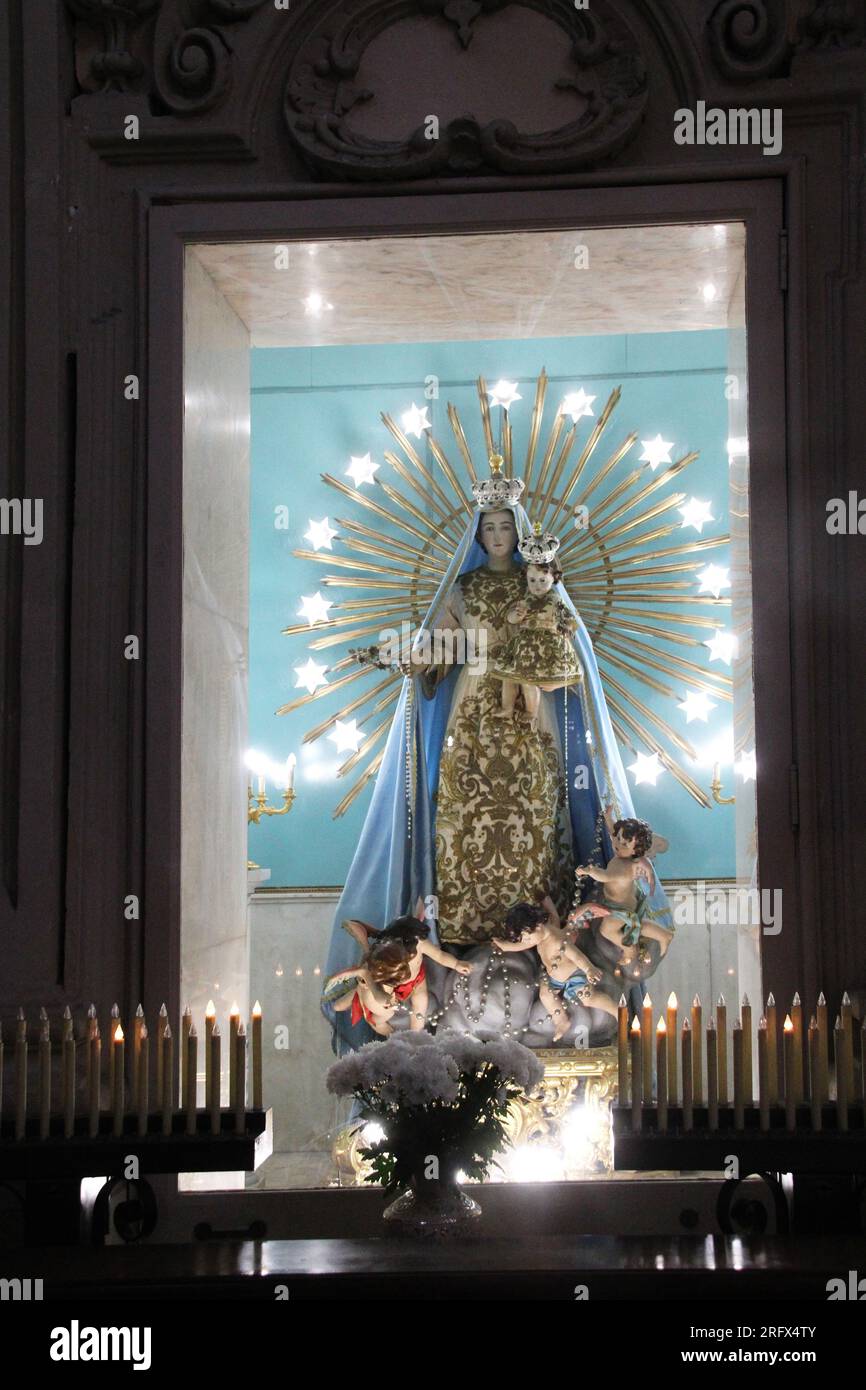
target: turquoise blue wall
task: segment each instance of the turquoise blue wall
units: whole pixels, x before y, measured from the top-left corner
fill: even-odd
[[[596,395],[596,414],[617,384],[623,396],[606,431],[603,458],[634,428],[642,439],[661,435],[676,443],[672,458],[697,449],[702,457],[686,471],[681,490],[712,502],[715,521],[704,527],[704,537],[728,530],[727,403],[724,392],[727,334],[722,331],[554,339],[299,349],[257,349],[252,354],[251,567],[249,743],[280,762],[293,750],[298,756],[297,799],[289,817],[250,827],[249,857],[272,870],[271,886],[336,885],[344,880],[369,800],[369,787],[339,821],[332,820],[333,809],[351,783],[334,775],[344,759],[325,738],[302,749],[302,734],[343,703],[332,696],[285,717],[273,712],[298,694],[294,668],[309,656],[327,665],[327,654],[307,652],[307,638],[281,636],[281,628],[296,623],[300,597],[318,591],[337,603],[346,592],[321,587],[327,567],[293,558],[293,549],[310,547],[304,536],[310,519],[348,517],[377,523],[321,481],[324,472],[343,478],[350,456],[370,453],[382,466],[378,476],[408,491],[382,458],[394,442],[378,416],[383,410],[398,417],[412,402],[429,405],[434,434],[453,458],[446,412],[448,400],[457,405],[476,460],[484,457],[475,378],[518,380],[523,397],[511,410],[517,460],[524,454],[535,380],[543,365],[550,376],[547,423],[563,394],[581,387]],[[654,788],[642,785],[633,792],[637,811],[672,843],[659,865],[663,877],[724,876],[735,873],[733,808],[702,809],[665,773]],[[706,722],[686,725],[683,713],[644,690],[641,697],[695,744],[705,745],[730,722],[731,704],[721,702]],[[426,403],[423,383],[431,374],[440,377],[441,398]],[[289,530],[274,527],[275,508],[289,507]],[[729,564],[727,548],[709,552],[706,563]],[[641,451],[637,445],[618,467],[630,470]],[[696,780],[707,786],[710,772],[691,769]],[[699,649],[682,649],[686,658],[703,662]]]

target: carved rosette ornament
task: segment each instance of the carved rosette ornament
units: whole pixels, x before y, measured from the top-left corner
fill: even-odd
[[[284,113],[291,139],[312,170],[324,177],[361,180],[407,179],[492,170],[530,174],[574,170],[592,166],[617,153],[634,137],[644,116],[648,93],[646,64],[637,41],[612,0],[596,0],[589,9],[577,10],[571,0],[323,0],[315,7],[312,25],[293,55],[285,88]],[[453,70],[464,112],[449,115],[437,111],[407,113],[408,129],[395,130],[393,139],[374,138],[354,117],[357,106],[377,103],[376,79],[365,80],[365,54],[382,35],[406,22],[407,43],[423,44],[423,34],[451,28],[455,36]],[[573,119],[551,130],[525,131],[507,114],[483,121],[473,112],[481,61],[486,75],[500,67],[502,92],[517,101],[514,53],[505,51],[495,35],[475,61],[475,36],[508,9],[534,12],[535,23],[550,27],[550,40],[538,53],[550,55],[550,75],[539,75],[552,93],[573,93]]]

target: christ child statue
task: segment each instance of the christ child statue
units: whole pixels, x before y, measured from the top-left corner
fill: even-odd
[[[577,620],[553,589],[563,576],[554,558],[559,545],[558,539],[549,533],[542,535],[538,523],[532,536],[519,542],[518,548],[525,559],[526,594],[507,613],[508,636],[492,658],[492,675],[502,680],[502,699],[499,717],[507,718],[513,715],[519,687],[532,728],[536,728],[541,691],[552,691],[580,680],[583,673],[571,640],[577,628]]]
[[[569,1003],[579,1002],[588,1008],[598,1008],[616,1017],[617,1007],[609,996],[596,988],[602,974],[561,928],[559,916],[550,897],[546,895],[541,905],[524,902],[517,903],[506,914],[503,937],[494,937],[494,944],[504,952],[523,951],[536,948],[544,967],[544,974],[539,989],[539,998],[553,1020],[555,1028],[553,1041],[558,1041],[570,1027]]]
[[[354,918],[343,922],[344,928],[359,941],[366,952],[360,965],[337,973],[327,981],[326,991],[339,979],[356,979],[356,989],[332,1005],[337,1012],[351,1008],[351,1021],[354,1026],[364,1017],[374,1031],[388,1037],[393,1030],[390,1020],[400,1007],[408,1007],[410,1011],[410,1030],[419,1031],[425,1027],[429,998],[426,981],[425,958],[464,975],[470,974],[473,966],[440,949],[428,941],[429,927],[419,916],[406,915],[395,919],[382,932]],[[423,915],[423,904],[419,903],[419,912]]]
[[[621,964],[631,964],[638,955],[641,939],[659,941],[662,957],[666,952],[675,933],[653,920],[648,909],[648,890],[641,884],[652,885],[653,873],[649,860],[645,857],[653,842],[653,833],[647,822],[634,818],[613,820],[612,807],[605,808],[605,817],[615,855],[604,868],[592,865],[581,866],[576,871],[576,877],[587,875],[602,885],[601,901],[584,903],[578,910],[580,914],[602,916],[599,932],[621,949]]]

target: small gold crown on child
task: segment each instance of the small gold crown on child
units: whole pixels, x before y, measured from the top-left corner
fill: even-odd
[[[489,458],[491,478],[476,481],[472,485],[472,491],[478,506],[483,510],[495,510],[516,505],[519,501],[525,486],[523,479],[505,477],[500,474],[504,459],[501,454],[494,453]]]
[[[533,530],[533,534],[522,539],[518,544],[518,549],[527,564],[547,564],[553,561],[561,543],[558,538],[550,532],[542,532],[541,522],[535,522]]]

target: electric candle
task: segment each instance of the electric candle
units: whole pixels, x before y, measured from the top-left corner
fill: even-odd
[[[183,1093],[186,1116],[186,1132],[191,1135],[196,1133],[197,1127],[196,1100],[197,1062],[197,1035],[195,1026],[191,1022],[186,1034],[183,1059],[184,1087]],[[186,1023],[186,1015],[183,1022]]]
[[[817,1023],[819,1039],[820,1079],[820,1092],[822,1105],[829,1101],[829,1039],[828,1010],[825,996],[822,990],[818,997],[817,1006]]]
[[[651,997],[648,993],[644,996],[641,1025],[642,1079],[642,1095],[647,1104],[652,1103],[653,1085],[653,1057],[652,1053],[653,1025],[653,1009]]]
[[[149,1074],[149,1037],[146,1023],[142,1023],[138,1063],[137,1098],[137,1129],[139,1135],[146,1135],[148,1130]]]
[[[48,1138],[50,1130],[51,1100],[51,1050],[50,1027],[44,1008],[41,1012],[42,1021],[39,1044],[39,1063],[40,1077],[39,1100],[39,1134],[42,1139]]]
[[[91,1051],[90,1044],[99,1031],[98,1019],[95,1005],[91,1003],[88,1009],[86,1040],[87,1045],[86,1060],[86,1077],[88,1101],[91,1093]]]
[[[112,1132],[115,1137],[120,1137],[123,1132],[124,1104],[124,1069],[125,1047],[124,1034],[119,1020],[114,1029],[111,1055],[113,1064],[112,1089],[112,1105],[113,1119]]]
[[[752,1016],[752,1012],[748,995],[744,994],[741,1009],[742,1030],[744,1102],[747,1106],[752,1105],[754,1097],[753,1086]]]
[[[720,993],[717,1005],[716,1018],[716,1032],[718,1067],[717,1073],[718,1085],[718,1098],[720,1104],[727,1104],[728,1100],[727,1032],[727,1010],[724,998]]]
[[[245,1133],[246,1065],[246,1033],[244,1024],[240,1022],[238,1026],[235,1042],[236,1062],[235,1124],[236,1135]]]
[[[700,996],[696,994],[693,1000],[691,1011],[692,1072],[694,1103],[698,1105],[703,1104],[703,1074],[702,1051],[703,1036],[702,1007]]]
[[[229,1105],[230,1109],[235,1109],[238,1082],[237,1069],[237,1050],[236,1043],[240,1022],[240,1012],[237,1004],[233,1002],[229,1016]]]
[[[262,1071],[263,1063],[262,1048],[263,1034],[262,1009],[260,1003],[255,1001],[252,1012],[252,1086],[253,1090],[252,1101],[253,1108],[261,1110],[263,1103],[263,1084]]]
[[[794,1096],[795,1104],[801,1104],[804,1100],[803,1043],[803,1015],[800,994],[796,992],[792,1001],[791,1019],[793,1027],[793,1064]]]
[[[744,1040],[742,1024],[740,1019],[735,1019],[732,1030],[734,1123],[735,1129],[739,1131],[744,1128]]]
[[[67,1004],[64,1008],[62,1016],[62,1029],[61,1040],[65,1041],[74,1036],[73,1021],[70,1006]]]
[[[787,1132],[794,1132],[796,1123],[796,1078],[794,1045],[795,1047],[795,1035],[793,1022],[790,1015],[786,1015],[783,1026],[784,1050],[784,1083],[786,1128]]]
[[[23,1139],[25,1134],[27,1101],[27,1067],[28,1057],[27,1026],[23,1008],[18,1008],[16,1023],[15,1058],[15,1139]]]
[[[769,1064],[768,1041],[768,1027],[766,1017],[762,1016],[758,1025],[758,1079],[760,1130],[766,1133],[769,1129],[769,1091],[768,1078]]]
[[[628,1007],[624,992],[620,997],[617,1011],[618,1041],[618,1097],[621,1104],[625,1104],[629,1098],[628,1085]],[[254,1032],[254,1073],[255,1071],[255,1030]],[[254,1107],[256,1106],[254,1076]]]
[[[719,1105],[718,1082],[718,1053],[715,1021],[711,1016],[707,1023],[706,1033],[708,1128],[712,1130],[718,1129]]]
[[[660,1014],[656,1031],[656,1077],[657,1099],[657,1123],[659,1132],[666,1132],[667,1128],[668,1105],[667,1096],[667,1032],[664,1018]]]
[[[63,1094],[64,1135],[67,1139],[73,1136],[75,1127],[75,1091],[76,1069],[76,1043],[71,1030],[72,1021],[70,1012],[69,1022],[70,1030],[62,1039],[62,1072]],[[64,1015],[64,1031],[66,1034],[66,1019]]]
[[[853,1006],[849,995],[846,990],[842,995],[841,1010],[841,1021],[844,1033],[843,1052],[846,1076],[846,1095],[850,1104],[854,1096],[854,1061],[853,1038]]]
[[[98,1022],[95,1026],[88,1041],[89,1074],[88,1095],[89,1105],[88,1130],[90,1138],[99,1134],[99,1122],[101,1098],[101,1039]]]
[[[641,1132],[641,1121],[642,1063],[642,1037],[639,1019],[636,1015],[631,1026],[630,1040],[631,1044],[631,1126],[633,1132]]]
[[[181,1023],[181,1094],[185,1101],[187,1095],[188,1075],[188,1042],[192,1025],[192,1011],[188,1004],[183,1011]]]
[[[678,1095],[677,1056],[678,1014],[678,1002],[676,994],[672,991],[668,997],[666,1015],[667,1059],[667,1081],[669,1103],[676,1104]]]
[[[834,1044],[836,1071],[837,1116],[837,1130],[841,1133],[848,1131],[848,1107],[847,1070],[844,1057],[845,1041],[845,1031],[840,1017],[837,1016],[834,1032]]]
[[[294,790],[294,785],[296,761],[296,757],[292,752],[287,759],[287,777],[286,784],[287,790]]]
[[[693,1059],[692,1032],[689,1019],[685,1017],[682,1027],[681,1053],[682,1071],[682,1107],[683,1129],[689,1132],[693,1127]]]
[[[109,1031],[110,1046],[109,1051],[109,1074],[108,1089],[109,1097],[114,1097],[115,1055],[114,1040],[116,1036],[116,1030],[120,1023],[120,1008],[116,1002],[112,1007],[110,1013],[111,1021]]]
[[[766,1004],[767,1040],[767,1083],[768,1101],[771,1106],[778,1104],[779,1094],[778,1049],[779,1045],[778,1034],[777,1010],[773,994],[769,993]]]
[[[221,1044],[219,1025],[214,1021],[210,1041],[211,1072],[210,1117],[212,1134],[220,1134],[220,1101],[221,1097],[220,1074],[221,1058],[220,1054]]]
[[[266,789],[265,777],[263,774],[259,774],[258,779],[258,798],[265,798],[265,787]]]
[[[811,1122],[813,1132],[820,1132],[822,1128],[822,1111],[820,1077],[820,1042],[816,1018],[813,1016],[810,1021],[808,1037],[810,1072],[810,1088]]]
[[[163,1046],[163,1041],[169,1028],[167,1007],[164,1002],[160,1007],[157,1026],[156,1045],[156,1094],[160,1105],[162,1104],[165,1086],[164,1077],[165,1050]],[[169,1081],[170,1092],[173,1099],[173,1088],[171,1084],[171,1075]]]
[[[170,1024],[166,1021],[163,1027],[161,1015],[158,1033],[158,1055],[162,1058],[161,1075],[161,1087],[159,1093],[162,1116],[162,1135],[171,1135],[172,1131],[174,1046]]]
[[[207,1003],[205,1015],[205,1108],[210,1110],[212,1102],[211,1092],[212,1088],[212,1053],[211,1040],[216,1020],[216,1011],[214,1002],[211,998]]]
[[[137,1095],[139,1079],[139,1062],[142,1030],[145,1024],[143,1007],[140,1002],[136,1009],[133,1021],[133,1053],[131,1067],[131,1110],[137,1109]]]

